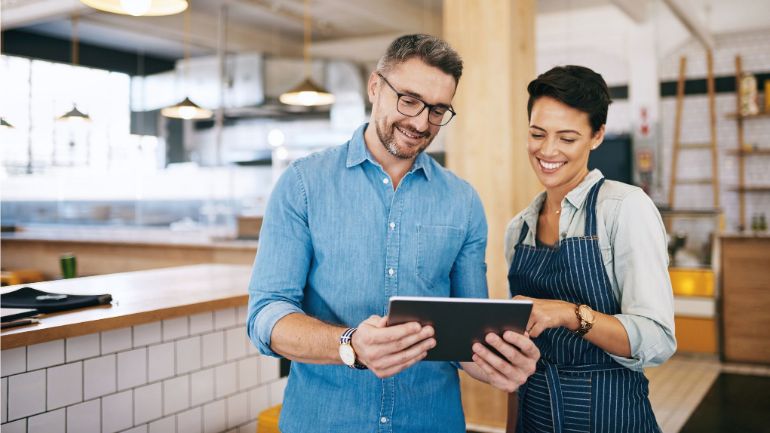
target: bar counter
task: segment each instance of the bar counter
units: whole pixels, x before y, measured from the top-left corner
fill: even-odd
[[[39,324],[4,330],[0,335],[2,350],[2,431],[22,431],[113,432],[138,427],[152,431],[255,431],[258,412],[282,401],[285,379],[280,378],[278,360],[259,355],[247,339],[245,329],[247,294],[250,265],[204,264],[28,284],[35,289],[59,293],[84,294],[111,293],[113,304],[41,316]],[[2,287],[3,294],[20,286]]]
[[[173,231],[167,228],[147,228],[103,226],[49,225],[21,227],[18,232],[2,233],[0,243],[3,253],[3,270],[32,269],[42,272],[49,280],[60,277],[58,257],[64,253],[73,253],[77,258],[79,275],[99,275],[202,263],[227,263],[249,265],[253,263],[258,244],[257,240],[242,240],[234,238],[234,234],[222,229],[203,229],[183,231]]]
[[[721,284],[722,356],[725,361],[770,364],[770,335],[767,331],[770,327],[770,248],[770,235],[764,234],[729,234],[720,236],[721,258]]]

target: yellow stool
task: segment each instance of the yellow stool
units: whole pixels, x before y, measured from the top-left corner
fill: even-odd
[[[258,416],[257,421],[257,433],[280,433],[278,426],[279,418],[282,405],[280,404],[262,411]]]
[[[0,285],[4,286],[38,282],[45,281],[44,275],[39,271],[31,269],[17,269],[19,270],[4,271],[0,272]]]

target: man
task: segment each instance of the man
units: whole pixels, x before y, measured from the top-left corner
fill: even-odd
[[[456,363],[419,362],[436,343],[432,327],[411,323],[387,327],[385,315],[390,295],[487,297],[485,254],[487,227],[481,201],[471,186],[444,169],[423,152],[454,113],[451,104],[462,70],[462,60],[445,41],[426,35],[409,35],[394,40],[370,77],[366,88],[372,105],[370,123],[359,128],[347,144],[293,162],[277,182],[266,210],[250,287],[248,334],[262,354],[285,357],[293,361],[280,418],[280,430],[285,433],[324,432],[465,432]],[[539,352],[527,337],[509,332],[502,337],[490,333],[486,341],[507,358],[500,358],[480,344],[474,345],[474,361],[461,365],[471,376],[512,393],[533,371]]]

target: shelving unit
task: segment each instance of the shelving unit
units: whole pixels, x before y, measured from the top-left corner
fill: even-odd
[[[728,154],[737,156],[738,160],[738,185],[730,190],[736,191],[739,196],[739,230],[743,231],[747,228],[746,219],[746,193],[770,193],[770,185],[746,185],[745,178],[745,158],[752,156],[770,156],[770,148],[753,148],[747,145],[745,141],[744,130],[744,121],[755,119],[766,119],[770,118],[770,113],[761,113],[749,115],[742,115],[740,103],[740,81],[742,73],[742,60],[740,55],[736,55],[735,61],[736,73],[736,112],[728,114],[727,118],[736,120],[737,129],[737,149],[729,151]]]

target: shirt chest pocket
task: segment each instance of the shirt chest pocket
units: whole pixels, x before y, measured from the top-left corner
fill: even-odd
[[[450,271],[463,243],[463,230],[457,227],[432,225],[417,225],[417,276],[431,288],[437,285],[448,285]]]

